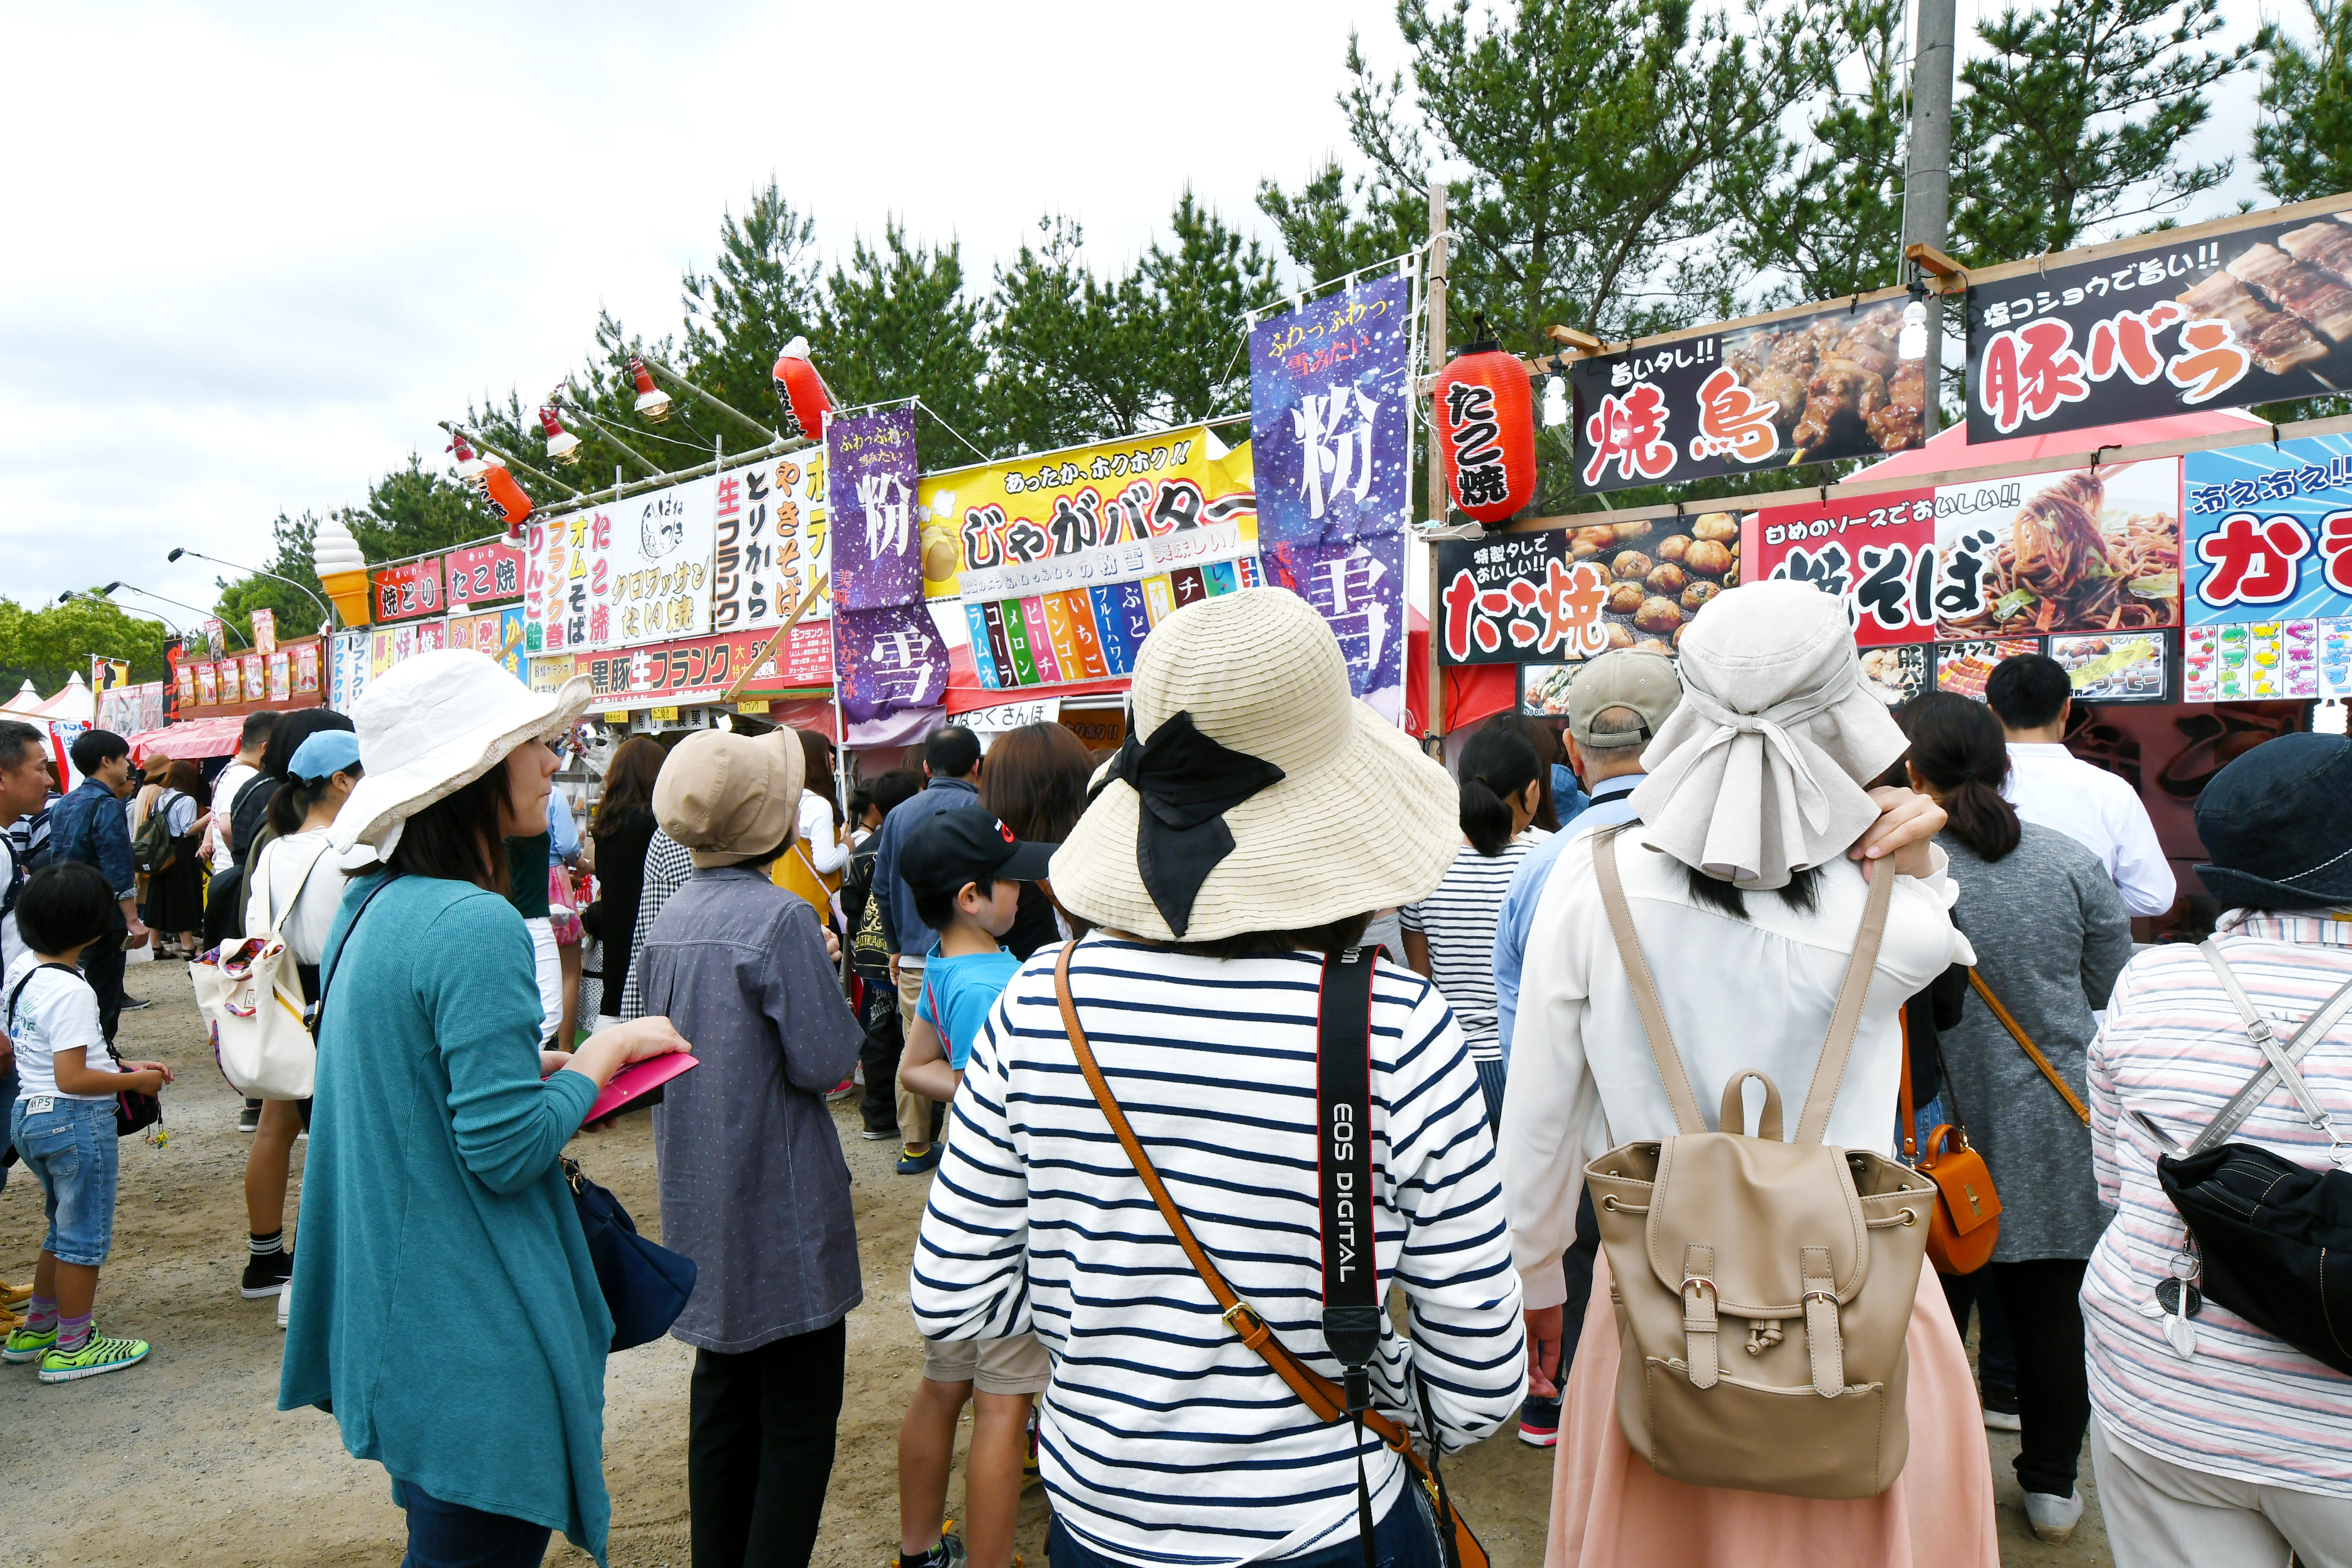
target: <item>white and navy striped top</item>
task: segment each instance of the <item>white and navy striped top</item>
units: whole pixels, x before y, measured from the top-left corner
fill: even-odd
[[[1475,1058],[1502,1060],[1494,963],[1496,934],[1501,910],[1514,876],[1528,851],[1553,835],[1532,826],[1521,832],[1491,858],[1466,844],[1456,854],[1437,888],[1425,899],[1401,910],[1403,930],[1422,932],[1427,942],[1433,979],[1453,1011]]]
[[[2196,1320],[2196,1355],[2184,1361],[2168,1347],[2161,1322],[2141,1312],[2182,1243],[2185,1228],[2157,1178],[2158,1143],[2129,1112],[2144,1113],[2186,1147],[2264,1062],[2208,961],[2193,947],[2179,944],[2139,953],[2119,977],[2086,1061],[2095,1173],[2100,1200],[2117,1210],[2093,1253],[2083,1290],[2092,1405],[2107,1429],[2137,1447],[2190,1468],[2246,1482],[2352,1498],[2352,1381],[2209,1300]],[[2322,917],[2232,913],[2221,923],[2222,952],[2259,1012],[2275,1025],[2283,1041],[2352,974],[2352,924]],[[2327,1170],[2328,1144],[2278,1087],[2233,1135],[2314,1170]],[[2352,1022],[2343,1022],[2299,1064],[2310,1090],[2342,1123],[2352,1122]]]
[[[1357,1467],[1348,1426],[1319,1423],[1264,1360],[1231,1331],[1129,1163],[1078,1069],[1056,1005],[1052,947],[1024,963],[974,1046],[919,1237],[910,1287],[919,1328],[934,1339],[1001,1337],[1035,1331],[1055,1367],[1041,1415],[1041,1465],[1057,1518],[1095,1551],[1127,1564],[1223,1565],[1288,1556],[1353,1534]],[[1070,975],[1080,1020],[1107,1080],[1195,1235],[1235,1290],[1298,1358],[1335,1381],[1341,1375],[1322,1338],[1314,1086],[1319,955],[1303,952],[1219,962],[1097,934],[1079,943]],[[1372,1016],[1371,1141],[1378,1169],[1377,1256],[1382,1285],[1402,1290],[1415,1342],[1406,1344],[1385,1312],[1372,1385],[1380,1409],[1406,1415],[1405,1369],[1417,1367],[1448,1450],[1486,1436],[1517,1409],[1526,1373],[1521,1308],[1481,1090],[1457,1027],[1429,982],[1383,959],[1376,971]],[[1368,1432],[1365,1451],[1379,1518],[1401,1497],[1405,1468]]]

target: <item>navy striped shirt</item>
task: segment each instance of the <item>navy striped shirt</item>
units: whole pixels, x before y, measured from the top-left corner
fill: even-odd
[[[1228,1329],[1089,1094],[1062,1026],[1048,947],[1023,966],[975,1043],[917,1247],[910,1294],[921,1332],[943,1340],[1038,1333],[1055,1366],[1041,1415],[1041,1466],[1058,1519],[1095,1551],[1129,1564],[1233,1564],[1294,1554],[1353,1534],[1357,1468],[1348,1426],[1321,1424],[1262,1359]],[[1096,933],[1081,942],[1071,967],[1080,1020],[1108,1081],[1192,1229],[1232,1286],[1297,1357],[1335,1381],[1341,1372],[1323,1342],[1315,1129],[1316,1015],[1320,958],[1312,952],[1213,961]],[[1372,1016],[1372,1147],[1379,1173],[1375,1238],[1381,1281],[1402,1290],[1413,1342],[1385,1315],[1372,1386],[1380,1408],[1421,1425],[1406,1391],[1406,1367],[1417,1368],[1448,1450],[1486,1436],[1517,1409],[1526,1373],[1521,1310],[1482,1094],[1459,1031],[1434,986],[1384,959],[1376,971]],[[1378,1517],[1400,1498],[1405,1468],[1368,1434],[1365,1449]]]

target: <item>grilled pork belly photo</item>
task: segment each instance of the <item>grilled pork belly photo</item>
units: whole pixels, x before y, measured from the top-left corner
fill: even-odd
[[[2194,318],[2225,321],[2261,368],[2274,374],[2327,356],[2328,348],[2304,321],[2271,306],[2227,271],[2215,273],[2179,296],[2179,301]]]
[[[2330,273],[2302,264],[2269,244],[2255,244],[2226,265],[2230,275],[2258,290],[2278,307],[2307,321],[2336,342],[2352,340],[2352,287]]]
[[[2281,235],[2278,245],[2299,262],[2326,271],[2340,279],[2352,283],[2352,225],[2332,220],[2323,220]]]

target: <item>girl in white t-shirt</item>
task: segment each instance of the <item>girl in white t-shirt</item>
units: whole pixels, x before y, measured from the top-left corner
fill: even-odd
[[[173,1076],[161,1062],[116,1060],[101,1032],[96,994],[75,966],[85,947],[110,937],[117,904],[105,876],[86,863],[64,860],[40,869],[24,885],[16,913],[26,951],[0,979],[19,1080],[18,1097],[11,1109],[11,1138],[25,1165],[44,1188],[47,1223],[26,1322],[8,1335],[0,1354],[8,1363],[39,1362],[39,1381],[63,1384],[132,1366],[150,1352],[144,1341],[100,1335],[90,1326],[99,1271],[111,1246],[118,1163],[114,1096],[121,1090],[157,1093]]]
[[[315,1003],[323,947],[349,879],[326,834],[362,773],[355,734],[350,729],[325,729],[304,739],[288,763],[288,776],[270,803],[270,821],[278,833],[257,852],[247,870],[245,931],[248,936],[276,931],[297,965],[306,1001]],[[245,1183],[250,1239],[239,1293],[247,1300],[277,1298],[290,1277],[293,1263],[283,1238],[283,1214],[293,1146],[308,1123],[308,1101],[264,1100],[248,1158]]]

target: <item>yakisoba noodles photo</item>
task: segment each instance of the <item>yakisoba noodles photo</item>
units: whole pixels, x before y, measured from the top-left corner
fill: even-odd
[[[2088,471],[2025,480],[2025,499],[2010,521],[1943,519],[1939,526],[1943,584],[1937,595],[1943,636],[2033,635],[2056,631],[2135,631],[2177,624],[2180,549],[2176,467],[2168,463],[2131,465],[2105,475]],[[1961,588],[1970,558],[1982,559],[1981,583],[1972,597]],[[1980,558],[1967,544],[1992,535]]]

